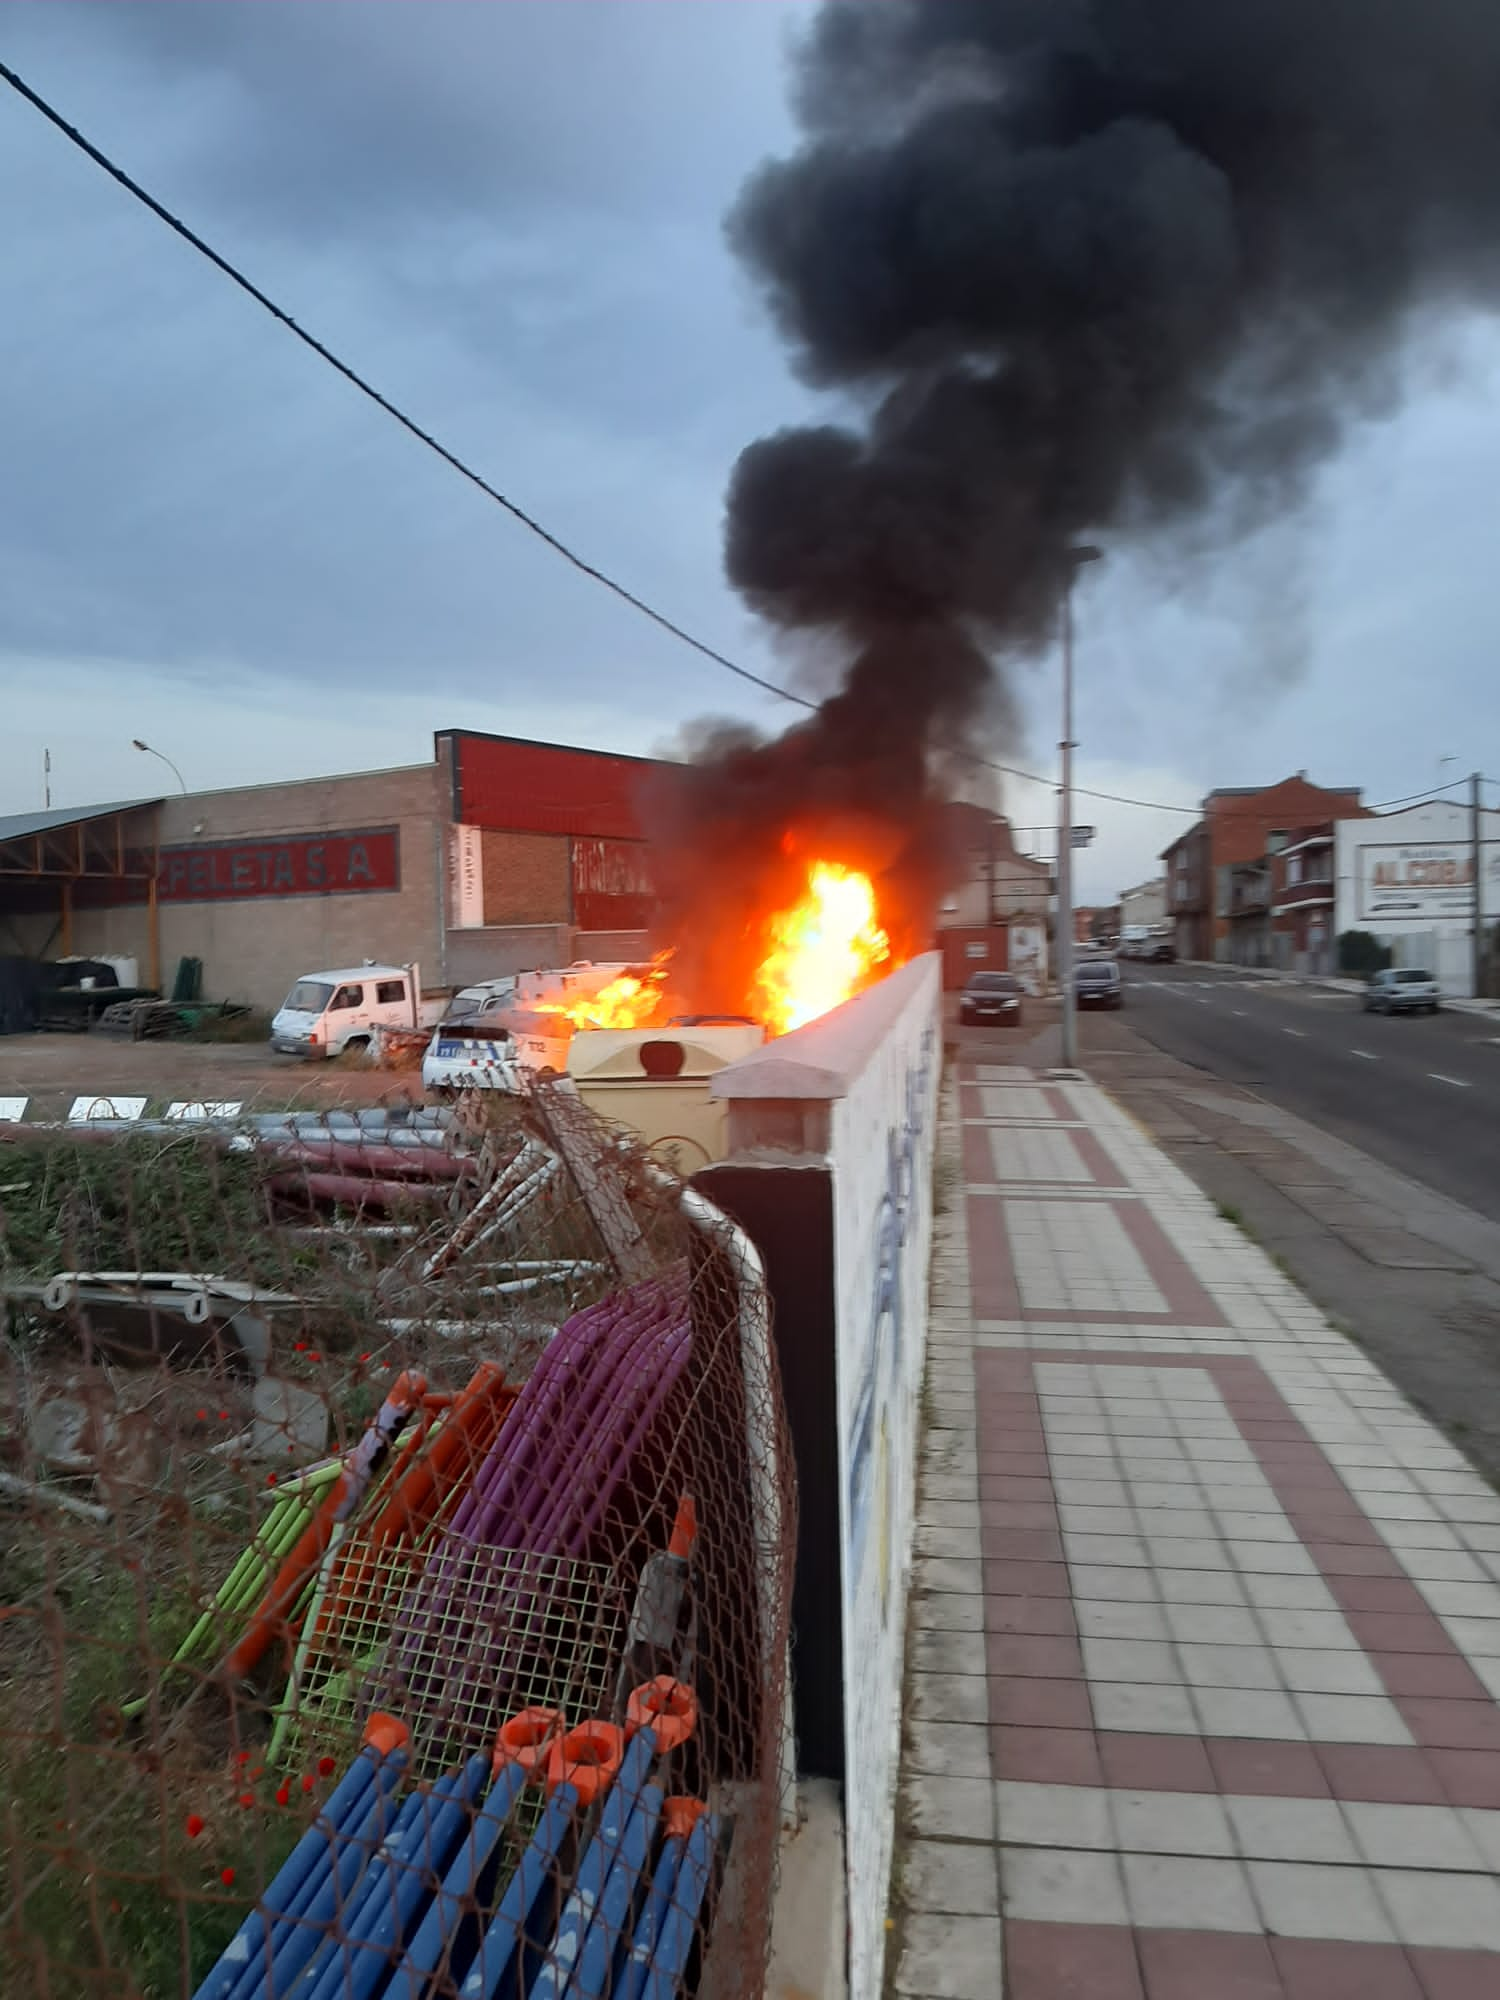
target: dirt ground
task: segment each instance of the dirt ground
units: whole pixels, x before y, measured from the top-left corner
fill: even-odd
[[[0,1037],[0,1096],[27,1097],[27,1122],[66,1117],[76,1096],[146,1096],[148,1116],[157,1113],[173,1100],[238,1101],[247,1109],[319,1108],[423,1099],[420,1077],[415,1073],[392,1073],[345,1062],[312,1062],[277,1054],[266,1044],[198,1044],[165,1040],[137,1042],[96,1034],[36,1034]]]

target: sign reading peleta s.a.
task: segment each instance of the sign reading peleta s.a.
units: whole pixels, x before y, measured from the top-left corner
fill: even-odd
[[[320,833],[273,839],[250,838],[161,849],[157,897],[162,904],[288,898],[393,891],[400,887],[399,829],[394,826],[356,831]]]

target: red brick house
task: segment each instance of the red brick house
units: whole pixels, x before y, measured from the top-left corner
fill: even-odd
[[[1326,788],[1310,783],[1303,772],[1269,787],[1219,788],[1204,798],[1202,818],[1162,852],[1167,874],[1167,912],[1180,958],[1269,965],[1281,962],[1276,920],[1276,859],[1292,842],[1293,837],[1347,818],[1367,816],[1359,788]]]

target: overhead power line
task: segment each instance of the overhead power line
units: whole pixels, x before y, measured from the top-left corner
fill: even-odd
[[[370,381],[310,332],[244,273],[100,149],[9,66],[0,61],[0,78],[93,162],[375,406],[580,573],[702,657],[745,682],[808,711],[817,711],[818,702],[747,668],[696,635],[576,551],[383,394]],[[1075,795],[1134,808],[1202,817],[1202,807],[1143,799],[1074,785]],[[965,753],[973,762],[996,773],[1053,789],[1058,781],[975,753]],[[1379,811],[1469,783],[1465,779],[1371,809]]]
[[[301,325],[254,282],[98,148],[7,65],[0,63],[0,77],[94,162],[351,385],[582,574],[596,582],[666,632],[727,671],[769,693],[811,709],[817,704],[749,670],[690,632],[580,554],[393,403],[356,370]]]

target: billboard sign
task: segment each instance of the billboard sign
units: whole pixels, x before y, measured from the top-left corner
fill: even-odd
[[[1472,846],[1465,841],[1401,845],[1361,844],[1357,850],[1358,911],[1363,919],[1472,919],[1474,904],[1474,866]]]

